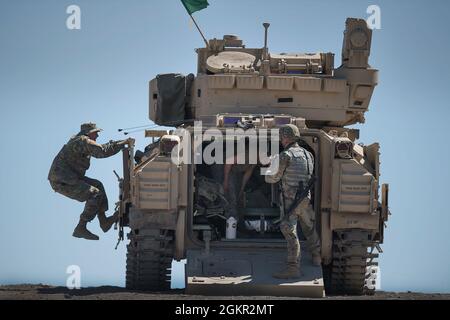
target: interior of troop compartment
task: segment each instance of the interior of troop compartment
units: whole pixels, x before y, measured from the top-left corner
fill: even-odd
[[[194,173],[195,177],[194,183],[193,212],[193,226],[194,236],[203,241],[204,230],[211,230],[211,241],[256,240],[284,239],[278,227],[282,217],[280,208],[281,200],[281,190],[279,183],[271,184],[265,182],[265,177],[261,173],[262,165],[259,158],[257,164],[249,163],[248,151],[249,145],[247,140],[245,146],[245,164],[237,164],[229,165],[225,164],[225,155],[222,163],[207,164],[203,163],[195,165]],[[237,219],[236,239],[226,239],[226,221],[231,216]],[[227,167],[230,168],[227,189],[223,188]],[[249,178],[243,188],[243,182],[247,171]],[[209,142],[204,142],[202,146],[202,154],[205,149]],[[300,141],[301,145],[312,152],[311,148]],[[270,156],[270,145],[267,146],[268,154]],[[299,237],[303,238],[300,230],[298,230]],[[237,149],[235,145],[234,152],[235,157]],[[283,150],[281,144],[278,150]],[[239,195],[241,188],[243,192]]]

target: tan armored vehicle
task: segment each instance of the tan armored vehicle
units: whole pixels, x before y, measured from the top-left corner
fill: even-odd
[[[198,57],[197,75],[162,74],[150,81],[149,116],[157,125],[177,128],[173,130],[147,130],[145,135],[152,140],[144,151],[134,152],[133,148],[124,150],[124,177],[121,182],[120,211],[120,227],[130,227],[126,272],[126,287],[132,289],[162,290],[170,288],[170,269],[172,260],[186,260],[185,277],[186,293],[220,295],[265,295],[321,297],[325,294],[370,294],[375,290],[377,266],[375,259],[379,254],[388,214],[388,185],[380,185],[379,144],[364,145],[358,142],[359,130],[347,128],[353,124],[362,123],[378,78],[378,71],[369,65],[372,32],[364,20],[349,18],[346,22],[340,67],[334,68],[334,53],[301,54],[297,53],[270,54],[267,47],[267,32],[269,25],[265,24],[265,43],[263,48],[247,48],[238,37],[229,35],[209,41],[208,46],[196,50]],[[201,157],[218,146],[224,146],[225,152],[242,141],[244,148],[230,153],[248,155],[250,146],[255,142],[259,149],[274,150],[278,144],[277,129],[284,124],[294,124],[300,129],[302,145],[315,156],[314,174],[317,178],[312,191],[312,202],[316,215],[316,227],[321,239],[322,267],[313,266],[310,255],[302,247],[301,278],[289,280],[274,279],[271,275],[282,267],[286,260],[286,243],[278,227],[281,216],[279,186],[266,184],[262,175],[263,161],[258,159],[238,204],[239,220],[235,236],[228,236],[227,215],[227,195],[212,170],[223,171],[223,163],[210,164]],[[246,165],[251,157],[243,156]],[[220,137],[229,130],[234,133]]]

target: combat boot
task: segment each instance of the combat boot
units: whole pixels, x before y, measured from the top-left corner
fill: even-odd
[[[108,232],[112,226],[118,219],[119,212],[115,212],[112,216],[108,217],[106,217],[104,212],[102,212],[98,214],[98,218],[100,226],[103,232]]]
[[[90,232],[87,228],[87,221],[81,220],[80,220],[73,233],[73,237],[79,238],[83,238],[89,240],[99,240],[99,237],[96,235]]]
[[[321,266],[322,262],[320,253],[312,253],[312,264],[315,266]]]
[[[286,279],[299,278],[301,274],[298,266],[296,265],[290,265],[288,264],[286,268],[283,270],[279,272],[274,273],[272,276],[275,278],[282,279]]]

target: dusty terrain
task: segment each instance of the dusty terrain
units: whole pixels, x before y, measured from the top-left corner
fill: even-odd
[[[114,287],[110,286],[83,288],[79,290],[70,290],[64,287],[57,287],[40,284],[35,285],[29,284],[22,284],[20,285],[14,285],[0,286],[0,300],[202,300],[211,299],[211,297],[191,295],[184,294],[183,290],[174,290],[167,292],[154,293],[130,291],[120,287]],[[429,294],[409,292],[396,293],[379,291],[373,296],[355,297],[341,296],[327,297],[322,299],[346,300],[350,299],[367,300],[450,300],[450,294]],[[279,297],[265,297],[255,296],[251,297],[233,296],[222,296],[213,298],[219,300],[257,300],[261,299],[286,300],[297,299],[299,298]]]

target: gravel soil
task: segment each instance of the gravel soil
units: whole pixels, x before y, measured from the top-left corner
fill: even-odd
[[[263,299],[282,300],[296,300],[305,298],[280,297],[262,296],[218,296],[214,297],[194,295],[186,295],[183,290],[178,289],[167,292],[147,292],[131,291],[120,287],[106,286],[82,288],[78,290],[70,290],[65,287],[57,287],[40,284],[21,284],[19,285],[12,285],[0,286],[0,300],[208,300],[212,298],[218,300],[259,300]],[[325,300],[417,300],[450,300],[450,294],[442,294],[438,293],[428,294],[412,292],[387,292],[379,291],[375,295],[369,296],[335,296],[322,298]]]

